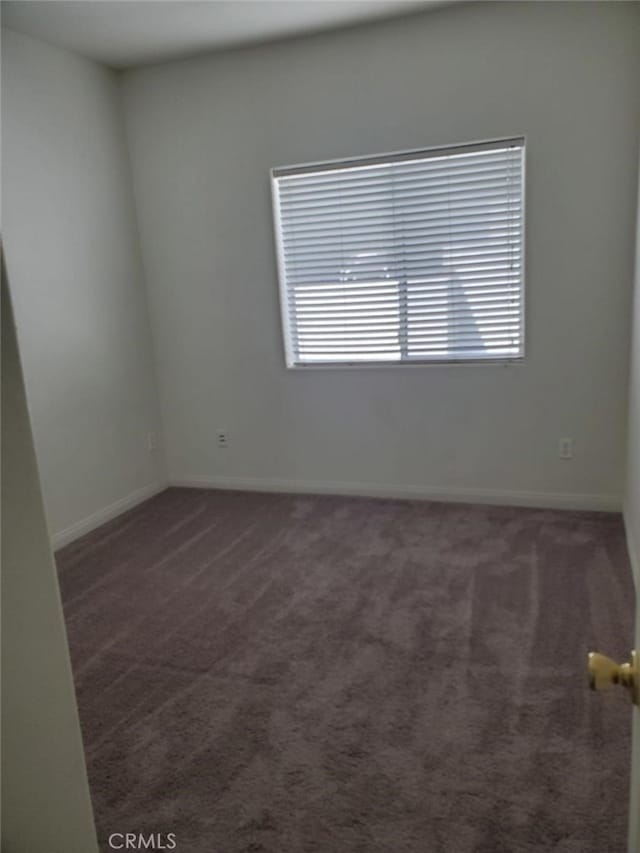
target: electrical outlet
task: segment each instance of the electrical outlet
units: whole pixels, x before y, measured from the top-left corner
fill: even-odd
[[[157,450],[158,446],[158,440],[156,432],[151,431],[147,433],[147,448],[149,452],[153,452]]]
[[[217,434],[217,443],[219,448],[228,448],[228,437],[226,429],[218,429]]]
[[[573,459],[573,439],[569,437],[559,439],[558,448],[558,454],[559,458],[564,459]]]

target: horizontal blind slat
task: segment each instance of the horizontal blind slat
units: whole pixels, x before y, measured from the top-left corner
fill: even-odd
[[[454,249],[450,248],[443,249],[441,240],[435,249],[418,242],[413,244],[397,240],[392,244],[383,245],[376,243],[369,247],[365,245],[358,247],[353,256],[365,263],[367,258],[389,259],[392,263],[396,258],[412,260],[439,260],[445,265],[454,265],[454,258],[456,267],[462,264],[480,261],[485,258],[507,259],[520,257],[520,248],[518,243],[505,239],[490,241],[478,241]],[[308,266],[314,269],[323,264],[334,267],[344,262],[349,256],[344,250],[328,249],[324,251],[308,250],[304,253],[291,250],[289,254],[289,266],[293,269],[303,269]]]
[[[407,330],[408,336],[414,339],[428,339],[440,336],[444,334],[456,339],[465,333],[482,338],[491,337],[494,333],[517,334],[517,323],[512,319],[495,318],[482,323],[478,323],[472,319],[459,317],[455,323],[451,324],[444,318],[426,325],[410,326]],[[298,330],[299,340],[303,342],[315,342],[319,343],[335,341],[342,342],[348,342],[352,340],[374,340],[380,338],[398,338],[398,328],[361,329],[361,328],[345,330],[337,329],[317,329]]]
[[[378,322],[358,318],[351,320],[338,318],[334,320],[298,319],[297,324],[299,333],[308,330],[348,331],[354,329],[400,328],[400,314],[396,317],[389,316]],[[468,312],[466,309],[456,310],[441,310],[431,309],[421,315],[411,320],[408,324],[410,328],[419,327],[422,323],[427,324],[433,319],[444,318],[454,323],[457,316],[467,316]],[[501,305],[491,307],[482,311],[474,311],[473,317],[480,323],[496,318],[509,318],[516,321],[519,316],[519,308],[505,309]]]
[[[388,225],[373,225],[365,230],[357,230],[352,233],[341,233],[339,227],[331,229],[325,228],[314,234],[309,234],[303,239],[299,234],[295,239],[290,235],[282,239],[287,253],[293,256],[304,247],[305,252],[317,251],[319,247],[325,249],[337,237],[342,252],[355,251],[356,247],[363,247],[368,250],[385,246],[410,245],[428,245],[436,243],[444,248],[480,244],[486,245],[493,241],[517,242],[521,231],[518,224],[505,219],[504,223],[486,225],[482,228],[474,227],[455,228],[449,223],[446,230],[450,240],[442,240],[442,225],[436,235],[429,237],[429,227],[404,223],[400,236],[389,229]]]
[[[314,272],[311,267],[289,275],[290,287],[298,293],[321,294],[328,293],[329,289],[340,290],[341,284],[344,290],[357,287],[370,288],[390,286],[400,278],[409,278],[418,280],[427,279],[450,282],[465,281],[481,275],[485,278],[493,273],[500,274],[507,272],[519,277],[521,270],[521,264],[507,257],[498,262],[473,260],[455,266],[455,272],[452,272],[452,265],[434,262],[434,259],[399,259],[397,263],[363,264],[359,266],[349,267],[347,271],[336,270],[335,266],[321,267]]]
[[[474,282],[469,282],[463,287],[459,287],[454,291],[448,283],[442,284],[408,286],[405,290],[408,301],[425,301],[429,299],[438,300],[445,298],[451,301],[458,299],[472,299],[485,295],[506,294],[520,291],[519,281],[506,276],[501,278],[494,277],[488,280],[478,279]],[[371,288],[365,291],[341,294],[334,292],[326,296],[303,296],[294,291],[288,297],[288,302],[293,302],[302,309],[307,308],[311,309],[323,305],[348,305],[352,298],[357,302],[364,300],[370,297],[374,299],[388,298],[399,293],[399,286],[395,285],[394,289],[386,288],[375,289]]]
[[[474,238],[488,239],[497,238],[517,240],[521,233],[510,218],[502,216],[476,222],[454,223],[441,220],[436,224],[429,225],[410,223],[403,223],[402,232],[406,239],[414,239],[418,242],[439,242],[444,246],[463,236],[467,240]],[[318,245],[330,240],[336,240],[345,242],[349,239],[364,240],[371,243],[371,234],[384,234],[386,239],[390,239],[391,232],[388,226],[376,225],[366,229],[358,229],[352,233],[343,233],[339,227],[320,229],[306,235],[303,242],[308,246]],[[291,236],[287,237],[284,242],[285,254],[292,242],[302,246],[304,236],[300,234],[295,237]]]
[[[361,319],[373,322],[396,320],[405,326],[410,322],[416,322],[433,315],[433,308],[426,308],[419,306],[410,311],[405,309],[391,307],[387,305],[379,305],[375,306],[369,306],[364,309],[360,306],[351,306],[338,311],[322,310],[301,312],[297,318],[297,322],[335,321],[342,320],[346,323],[355,319]],[[520,314],[521,302],[514,303],[514,307]],[[451,315],[455,316],[453,310]]]

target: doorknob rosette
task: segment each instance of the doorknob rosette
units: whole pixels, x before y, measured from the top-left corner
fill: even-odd
[[[589,684],[592,690],[601,691],[618,684],[628,689],[633,703],[639,706],[640,702],[640,676],[638,668],[638,654],[634,649],[631,653],[631,661],[620,664],[608,657],[597,652],[590,652],[588,656],[588,665]]]

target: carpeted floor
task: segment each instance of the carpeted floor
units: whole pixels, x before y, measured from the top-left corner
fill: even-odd
[[[103,851],[110,832],[175,833],[178,853],[621,853],[626,849],[630,723],[630,702],[622,690],[596,696],[586,688],[585,655],[591,647],[625,659],[632,637],[632,584],[620,518],[616,515],[398,501],[170,489],[57,553],[94,807]]]

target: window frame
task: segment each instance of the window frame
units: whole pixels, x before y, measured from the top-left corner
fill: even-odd
[[[303,371],[330,370],[421,368],[428,367],[494,366],[500,367],[521,365],[525,360],[527,339],[526,236],[526,163],[527,141],[525,134],[464,143],[448,144],[361,156],[303,163],[270,168],[270,182],[277,271],[282,343],[286,369]],[[521,345],[519,354],[514,356],[478,357],[467,358],[459,356],[455,357],[384,360],[341,360],[317,362],[296,362],[291,344],[287,285],[279,203],[278,179],[282,177],[330,171],[343,168],[381,164],[396,161],[405,162],[414,159],[423,159],[425,154],[435,157],[441,154],[489,150],[515,143],[521,147],[522,166],[521,181],[521,245],[522,249],[520,317]]]

